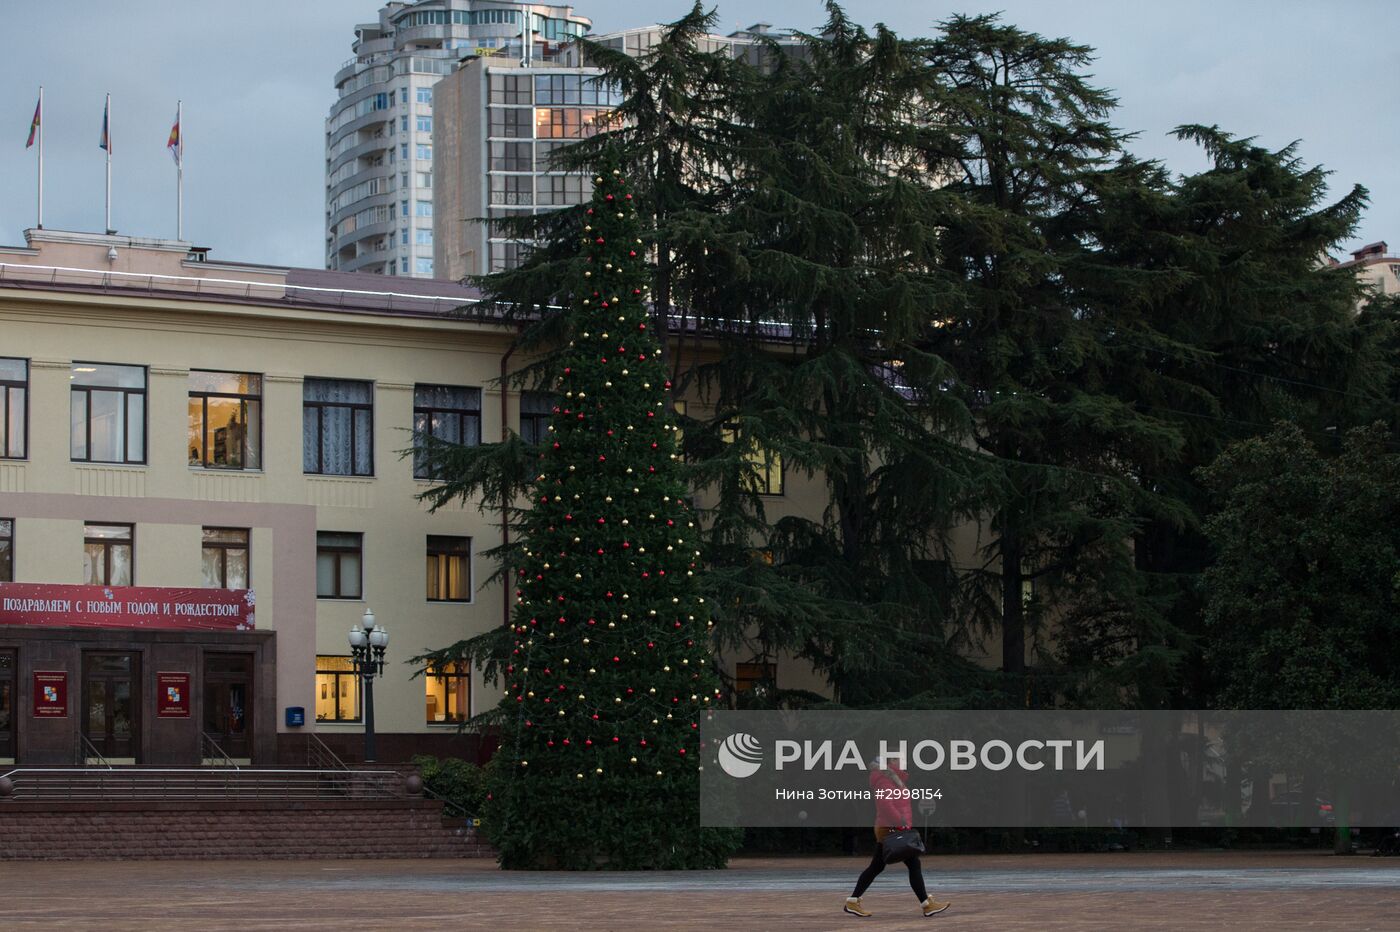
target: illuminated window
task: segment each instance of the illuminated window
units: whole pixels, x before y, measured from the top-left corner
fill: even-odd
[[[744,471],[744,481],[747,487],[761,495],[784,495],[784,473],[781,455],[764,448],[755,441],[749,441],[744,456],[746,467]],[[738,440],[737,428],[730,426],[722,429],[721,439],[726,443],[732,443]]]
[[[465,602],[471,600],[471,537],[428,535],[427,540],[426,564],[427,578],[427,601],[452,601]]]
[[[735,691],[740,693],[752,691],[756,688],[774,688],[776,683],[776,663],[737,663],[735,669]]]
[[[315,713],[317,722],[360,721],[359,683],[350,656],[318,656],[316,664],[316,702]]]
[[[191,370],[189,378],[188,418],[188,461],[190,465],[207,468],[260,469],[261,411],[261,376],[255,374]]]
[[[426,686],[426,724],[458,724],[464,722],[470,714],[470,670],[453,662],[439,668],[429,668],[425,676]]]

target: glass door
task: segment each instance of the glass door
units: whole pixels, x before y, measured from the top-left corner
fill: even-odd
[[[0,759],[12,760],[16,757],[15,727],[15,705],[16,651],[12,649],[0,649]]]
[[[230,757],[239,761],[251,759],[253,725],[252,704],[252,656],[248,654],[212,654],[205,654],[204,674],[203,730]]]
[[[83,670],[82,732],[95,750],[109,760],[137,760],[139,741],[139,658],[134,653],[90,653],[84,653]]]

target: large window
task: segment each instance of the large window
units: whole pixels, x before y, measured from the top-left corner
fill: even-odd
[[[472,446],[479,445],[481,441],[481,388],[438,385],[416,385],[414,393],[414,431],[420,437],[432,437],[449,443]],[[433,478],[423,456],[415,456],[414,477],[419,478]]]
[[[463,537],[428,535],[427,540],[426,562],[427,578],[427,601],[437,601],[466,602],[471,600],[471,537]]]
[[[465,722],[470,713],[470,667],[450,663],[440,667],[429,667],[426,673],[426,723],[431,724],[457,724]]]
[[[521,76],[497,74],[491,74],[490,78],[491,98],[490,102],[494,104],[509,104],[528,105],[532,103],[532,93],[531,78],[527,76]]]
[[[784,495],[784,473],[781,455],[763,447],[755,441],[740,438],[736,429],[732,426],[723,427],[721,438],[725,443],[742,442],[746,448],[743,453],[745,463],[743,480],[746,487],[760,495]]]
[[[360,719],[359,681],[354,671],[351,658],[344,656],[318,656],[316,666],[316,722],[354,722]]]
[[[145,402],[147,374],[145,367],[74,362],[70,373],[71,391],[70,447],[72,460],[83,462],[140,464],[145,462]]]
[[[433,201],[417,200],[416,203],[415,215],[419,217],[433,217]]]
[[[14,520],[7,518],[0,518],[0,582],[14,582]]]
[[[26,359],[10,358],[0,358],[0,458],[25,458],[27,448],[27,419],[28,363]]]
[[[489,133],[490,137],[529,138],[533,135],[531,126],[533,119],[532,110],[523,108],[489,107]]]
[[[303,383],[304,410],[303,421],[303,471],[310,474],[369,476],[373,474],[372,411],[373,386],[371,382],[308,378]]]
[[[532,170],[533,161],[530,142],[514,142],[498,141],[490,143],[490,151],[491,155],[490,170],[495,171],[528,172]]]
[[[529,205],[533,203],[533,178],[527,175],[503,175],[491,174],[490,179],[490,203],[494,205]]]
[[[525,442],[533,444],[543,443],[547,436],[547,430],[555,403],[555,398],[551,393],[534,391],[521,392],[520,435]]]
[[[256,374],[192,370],[189,379],[188,424],[188,459],[190,464],[207,468],[256,469],[261,468],[261,376]]]
[[[415,118],[415,127],[418,133],[432,133],[432,116],[420,115]]]
[[[591,182],[579,175],[554,175],[538,178],[538,204],[543,205],[565,205],[580,204],[587,200],[592,192]]]
[[[363,535],[359,533],[317,532],[317,597],[324,599],[359,599],[362,594],[362,557]]]
[[[250,531],[246,529],[207,527],[202,529],[202,566],[203,584],[205,588],[248,589],[250,584],[250,570],[249,549]]]
[[[87,585],[116,586],[132,586],[134,577],[134,526],[130,524],[109,524],[85,523],[83,581]]]

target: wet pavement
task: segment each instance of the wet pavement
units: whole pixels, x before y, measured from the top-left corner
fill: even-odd
[[[1042,929],[1400,929],[1400,860],[1290,853],[1199,852],[1084,855],[943,856],[924,859],[929,890],[955,904],[942,916],[924,920],[900,868],[882,874],[863,902],[876,916],[864,920],[841,913],[841,904],[865,858],[739,859],[726,871],[635,873],[501,872],[485,861],[286,861],[0,862],[0,927],[7,929],[384,929],[449,928],[507,930],[619,929],[628,930],[920,928],[1021,930]]]

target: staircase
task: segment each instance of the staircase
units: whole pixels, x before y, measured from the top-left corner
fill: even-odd
[[[467,819],[447,816],[443,801],[415,794],[416,785],[394,770],[350,770],[326,748],[308,744],[308,760],[316,766],[286,769],[219,766],[192,768],[117,767],[16,768],[0,775],[0,859],[189,859],[454,858],[494,856]]]

